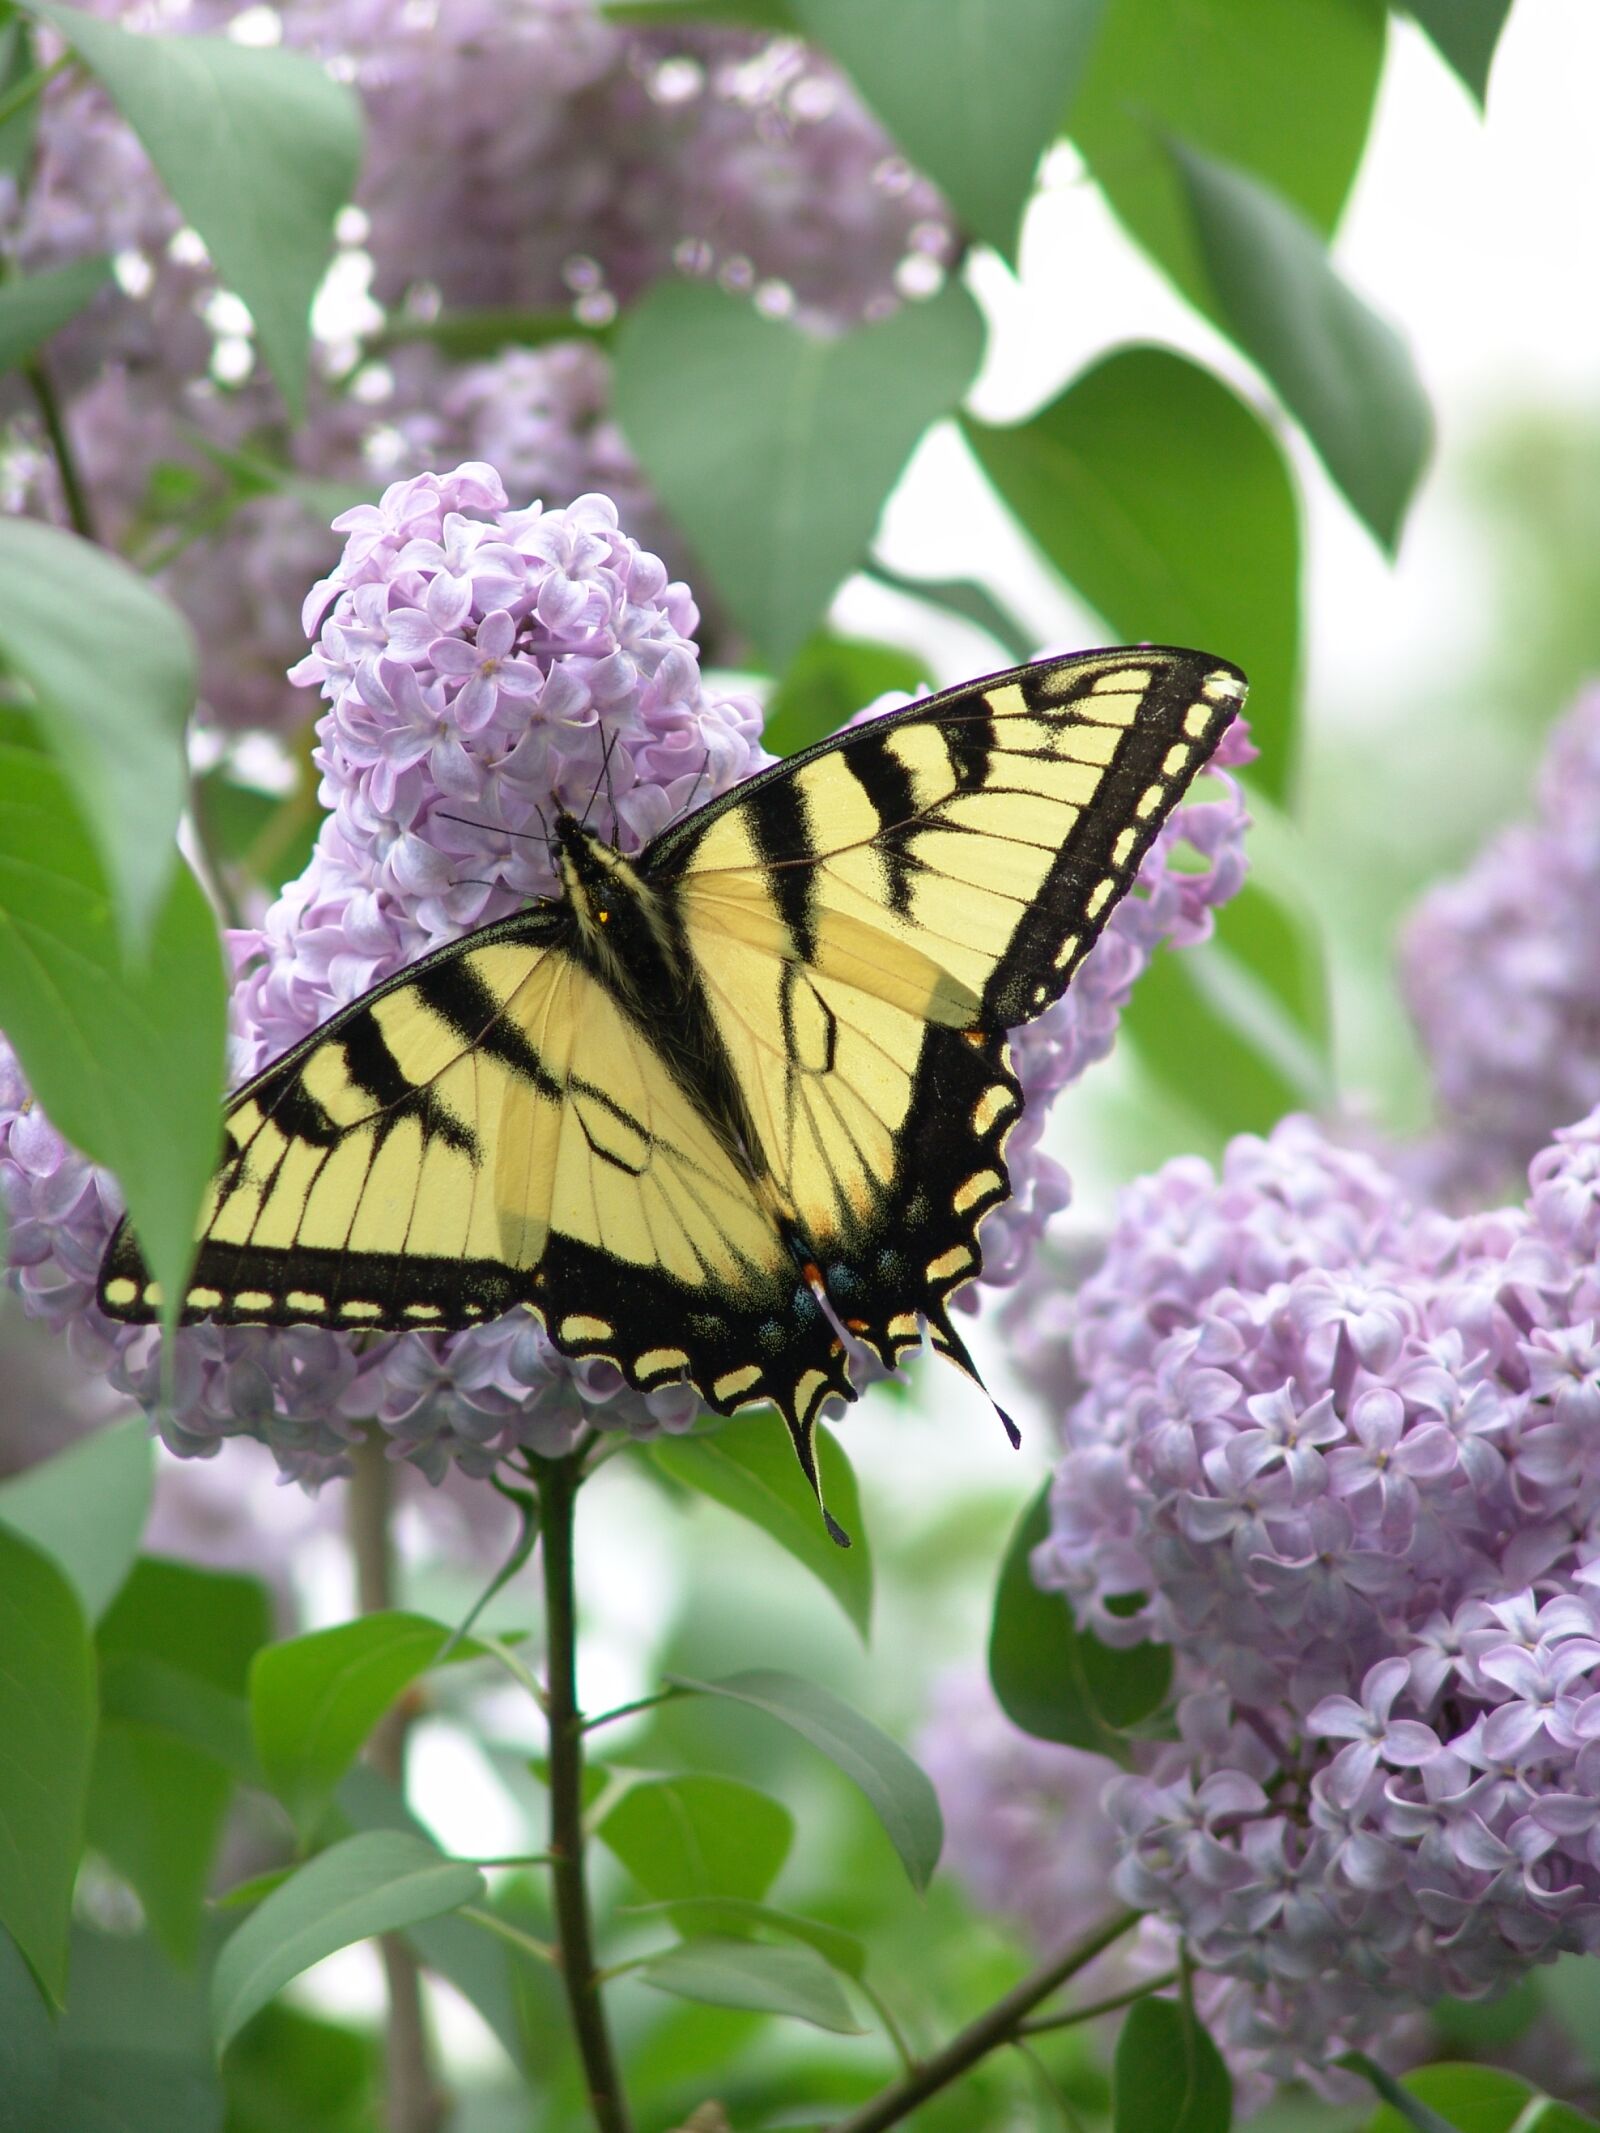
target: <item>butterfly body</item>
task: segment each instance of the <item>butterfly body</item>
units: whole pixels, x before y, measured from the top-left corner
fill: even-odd
[[[1023,1107],[1005,1036],[1059,997],[1182,791],[1238,708],[1244,678],[1206,655],[1147,648],[1042,662],[863,723],[732,788],[629,858],[565,812],[552,832],[563,894],[438,949],[338,1013],[230,1099],[222,1158],[182,1316],[363,1331],[451,1332],[526,1305],[569,1357],[606,1356],[640,1391],[690,1381],[719,1412],[769,1400],[783,1413],[810,1476],[815,1416],[830,1395],[851,1399],[855,1343],[891,1367],[923,1337],[975,1376],[947,1300],[979,1271],[978,1224],[1009,1193],[1004,1144]],[[107,1249],[99,1298],[113,1317],[152,1320],[161,1301],[125,1224]]]

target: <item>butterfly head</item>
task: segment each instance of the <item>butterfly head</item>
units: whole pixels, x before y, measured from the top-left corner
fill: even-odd
[[[580,940],[592,960],[617,976],[642,974],[643,960],[658,955],[666,936],[655,894],[625,856],[569,814],[562,812],[555,825],[556,854],[567,902]]]

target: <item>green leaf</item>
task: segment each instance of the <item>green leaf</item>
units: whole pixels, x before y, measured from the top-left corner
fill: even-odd
[[[49,2007],[13,1938],[0,1929],[0,2133],[35,2133],[57,2079],[57,2041]]]
[[[311,302],[330,258],[335,217],[354,191],[363,142],[360,107],[352,91],[332,78],[320,61],[290,50],[246,46],[227,37],[163,36],[130,33],[56,0],[25,0],[27,11],[54,26],[99,80],[141,141],[164,185],[205,244],[222,283],[239,295],[251,312],[260,346],[294,417],[302,413],[309,351]]]
[[[1368,2125],[1368,2133],[1506,2133],[1534,2093],[1521,2078],[1477,2065],[1439,2064],[1422,2068],[1399,2081],[1359,2050],[1345,2054],[1334,2063],[1362,2075],[1385,2101]]]
[[[8,11],[9,18],[0,23],[0,97],[8,96],[40,71],[30,25]],[[39,95],[33,94],[9,119],[0,121],[0,174],[16,179],[25,177],[33,152],[39,109]]]
[[[1287,462],[1258,416],[1216,377],[1179,355],[1151,346],[1113,351],[1026,424],[1000,429],[968,419],[965,430],[990,480],[1047,557],[1124,641],[1187,645],[1233,659],[1250,677],[1249,719],[1262,756],[1253,773],[1272,798],[1281,800],[1293,777],[1297,726],[1300,546],[1297,502]]]
[[[1266,375],[1315,448],[1332,480],[1381,545],[1391,554],[1431,447],[1432,419],[1426,395],[1402,337],[1354,294],[1333,269],[1322,236],[1305,215],[1259,179],[1173,138],[1167,145],[1187,191],[1204,268],[1222,320],[1233,338]]]
[[[154,1485],[154,1450],[147,1423],[138,1418],[104,1427],[41,1464],[0,1482],[0,1519],[48,1553],[73,1583],[87,1616],[97,1620],[118,1592],[133,1565],[149,1511]]]
[[[97,1738],[87,1814],[87,1839],[134,1887],[157,1940],[178,1963],[192,1964],[198,1950],[204,1903],[233,1786],[230,1774],[208,1756],[162,1730],[107,1717]]]
[[[60,1132],[88,1157],[117,1173],[151,1267],[172,1307],[180,1297],[192,1255],[197,1211],[213,1170],[219,1141],[226,993],[214,918],[192,875],[180,864],[155,924],[148,961],[136,969],[125,968],[102,873],[59,773],[44,758],[0,745],[0,1018],[34,1094]]]
[[[220,1951],[212,1981],[212,2020],[219,2052],[290,1979],[343,1946],[452,1911],[483,1896],[486,1884],[477,1869],[446,1859],[427,1841],[401,1833],[373,1832],[349,1837],[311,1860],[264,1900],[233,1933]]]
[[[599,0],[599,12],[609,21],[629,25],[652,26],[690,22],[727,22],[775,32],[800,33],[800,25],[790,0]]]
[[[816,1444],[824,1500],[853,1543],[843,1549],[831,1539],[818,1514],[816,1501],[783,1431],[765,1414],[733,1419],[715,1432],[697,1436],[657,1437],[647,1448],[656,1465],[679,1483],[697,1490],[761,1528],[817,1578],[834,1597],[863,1639],[868,1637],[872,1599],[872,1567],[855,1478],[844,1450],[825,1428],[817,1429]]]
[[[840,61],[912,163],[935,180],[966,228],[1015,262],[1020,224],[1041,156],[1056,134],[1083,72],[1104,8],[1104,0],[872,0],[790,0],[806,34]]]
[[[1032,1736],[1127,1761],[1127,1749],[1118,1732],[1159,1708],[1171,1686],[1171,1649],[1147,1642],[1127,1650],[1111,1650],[1077,1628],[1065,1598],[1039,1588],[1029,1570],[1032,1552],[1049,1533],[1049,1482],[1030,1500],[1009,1542],[997,1585],[988,1656],[991,1683],[1001,1707],[1016,1725]]]
[[[1497,45],[1510,14],[1512,0],[1403,0],[1407,11],[1413,16],[1438,51],[1468,89],[1481,108],[1485,105],[1491,68]]]
[[[114,1679],[117,1661],[153,1659],[233,1698],[243,1696],[251,1660],[271,1631],[271,1600],[264,1586],[255,1578],[151,1556],[141,1557],[102,1620],[97,1639],[108,1681]]]
[[[161,1732],[189,1746],[241,1781],[260,1787],[264,1782],[254,1748],[247,1702],[163,1659],[135,1652],[115,1652],[101,1655],[101,1716]]]
[[[269,1645],[257,1654],[250,1672],[250,1696],[255,1742],[266,1780],[305,1837],[315,1832],[340,1782],[376,1724],[406,1687],[433,1664],[451,1637],[449,1627],[418,1615],[394,1611],[370,1614],[338,1626]],[[457,1647],[467,1656],[477,1655],[478,1646]]]
[[[1232,2081],[1223,2060],[1205,2030],[1177,2002],[1152,1997],[1134,2004],[1118,2038],[1113,2071],[1113,2133],[1226,2133],[1232,2121]]]
[[[724,1697],[760,1710],[788,1725],[833,1762],[861,1789],[887,1832],[914,1887],[925,1888],[938,1861],[943,1839],[942,1819],[932,1783],[900,1746],[844,1701],[820,1685],[779,1670],[760,1669],[737,1673],[712,1682],[668,1674],[668,1682],[693,1692]]]
[[[71,1897],[82,1843],[85,1802],[95,1727],[93,1667],[86,1625],[77,1596],[64,1574],[29,1542],[0,1526],[0,1799],[0,1925],[10,1934],[47,1993],[58,2005],[64,1999]]]
[[[634,1974],[648,1985],[698,2003],[789,2016],[837,2033],[863,2034],[833,1970],[813,1949],[800,1945],[777,1947],[742,1940],[720,1941],[708,1938],[684,1942],[644,1961]]]
[[[59,329],[71,321],[92,299],[110,276],[111,262],[106,256],[81,259],[55,270],[0,283],[0,373],[12,371],[27,363]]]
[[[954,408],[974,374],[982,349],[983,327],[973,300],[954,282],[928,303],[907,305],[883,322],[826,340],[763,318],[749,304],[688,281],[665,280],[627,313],[616,341],[616,415],[662,502],[682,528],[735,618],[781,668],[813,632],[839,583],[866,555],[883,504],[927,426]]]
[[[740,1898],[710,1896],[686,1898],[645,1906],[629,1907],[629,1916],[665,1912],[685,1939],[706,1935],[739,1938],[766,1931],[812,1947],[832,1968],[859,1980],[866,1965],[866,1948],[856,1936],[824,1922]]]
[[[109,879],[122,938],[131,954],[149,949],[178,867],[175,838],[188,787],[185,730],[197,688],[197,656],[191,629],[175,607],[120,560],[78,536],[29,519],[0,518],[0,659],[26,681],[39,700],[38,729],[67,779]]]
[[[454,361],[491,360],[508,347],[537,347],[560,341],[585,340],[607,345],[614,337],[614,325],[589,326],[569,311],[552,312],[493,306],[480,308],[447,308],[431,319],[394,318],[367,344],[377,352],[423,342]]]
[[[663,1899],[698,1897],[761,1898],[780,1870],[792,1844],[795,1823],[788,1810],[765,1794],[738,1781],[717,1776],[690,1774],[643,1782],[630,1788],[596,1827],[596,1833],[648,1894]]]
[[[1195,303],[1205,309],[1208,291],[1180,181],[1162,147],[1163,135],[1177,134],[1206,152],[1256,173],[1300,208],[1323,234],[1331,233],[1360,161],[1383,63],[1386,23],[1382,0],[1298,0],[1292,7],[1264,7],[1259,0],[1114,0],[1066,125],[1101,189],[1126,228]]]
[[[789,665],[767,705],[762,741],[774,753],[787,756],[833,733],[879,697],[891,691],[922,693],[927,683],[926,667],[918,658],[895,647],[862,640],[838,638],[824,631],[807,642]]]
[[[379,2049],[373,2036],[320,2019],[295,2007],[269,2006],[247,2027],[229,2054],[225,2075],[228,2106],[227,2133],[369,2133],[378,2120]]]
[[[131,2050],[82,2050],[63,2053],[59,2087],[49,2107],[30,2133],[222,2133],[223,2100],[210,2067],[185,2063],[169,2056]]]
[[[1590,2068],[1600,2071],[1600,1958],[1566,1953],[1538,1972],[1541,1999],[1562,2025]]]

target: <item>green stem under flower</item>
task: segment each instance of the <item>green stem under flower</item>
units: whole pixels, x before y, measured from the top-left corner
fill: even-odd
[[[42,358],[36,357],[24,366],[24,373],[39,410],[56,464],[72,528],[84,539],[93,542],[98,540],[95,521],[86,490],[82,484],[58,399]]]
[[[583,1812],[583,1719],[577,1696],[574,1537],[576,1496],[581,1479],[581,1453],[558,1459],[534,1459],[540,1498],[540,1529],[547,1640],[546,1695],[549,1731],[550,1871],[559,1942],[561,1973],[597,2133],[632,2133],[601,1994],[585,1878]]]

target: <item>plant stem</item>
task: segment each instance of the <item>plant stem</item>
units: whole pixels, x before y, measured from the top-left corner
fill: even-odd
[[[98,538],[92,511],[80,477],[56,393],[42,358],[36,356],[24,366],[24,372],[40,413],[56,464],[69,517],[74,531],[84,539],[93,542]]]
[[[557,1459],[536,1459],[541,1511],[541,1553],[546,1616],[551,1878],[560,1949],[560,1967],[597,2133],[631,2133],[631,2124],[616,2065],[597,1974],[584,1868],[583,1795],[583,1719],[577,1696],[574,1537],[576,1497],[581,1478],[580,1453]]]
[[[387,1996],[385,2133],[439,2133],[450,2107],[432,2066],[417,1960],[404,1936],[394,1932],[380,1937]],[[347,1509],[349,1538],[355,1565],[358,1603],[363,1614],[384,1611],[394,1606],[395,1578],[391,1526],[393,1475],[380,1430],[369,1428],[353,1452]],[[379,1722],[367,1744],[366,1757],[373,1768],[404,1793],[408,1717],[402,1705],[394,1707]]]
[[[74,63],[74,54],[66,53],[47,66],[35,69],[18,81],[0,97],[0,126],[7,124],[40,95],[49,83]]]
[[[1117,1994],[1053,2015],[1032,2017],[1017,2023],[1015,2033],[1018,2038],[1049,2033],[1078,2025],[1128,2006],[1138,2000],[1169,1988],[1179,1980],[1179,1971],[1171,1970],[1148,1979]]]
[[[1024,2016],[1135,1924],[1140,1914],[1130,1911],[1118,1915],[1031,1974],[929,2058],[832,2128],[832,2133],[883,2133],[984,2058],[989,2052],[1014,2040]]]

